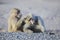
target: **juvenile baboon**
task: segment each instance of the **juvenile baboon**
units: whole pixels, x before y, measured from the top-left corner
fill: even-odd
[[[27,33],[33,33],[44,32],[44,27],[42,26],[38,17],[37,16],[35,20],[32,15],[31,13],[30,15],[28,15],[25,19],[25,25],[23,27],[23,31]]]
[[[11,11],[10,15],[8,19],[8,32],[16,32],[18,27],[19,27],[18,21],[19,21],[22,15],[20,12],[20,10],[16,8],[13,8]]]

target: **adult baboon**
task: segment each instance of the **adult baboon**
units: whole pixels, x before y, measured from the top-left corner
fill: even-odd
[[[20,24],[18,22],[20,19],[22,15],[20,12],[20,10],[16,8],[14,8],[11,10],[10,17],[8,19],[8,32],[16,32],[18,27],[19,27]]]
[[[33,33],[33,31],[29,29],[28,29],[32,23],[30,22],[30,18],[32,18],[32,15],[31,14],[27,15],[24,19],[25,24],[24,24],[23,28],[23,32],[28,33]]]
[[[33,33],[44,32],[44,27],[42,26],[38,17],[35,17],[36,19],[33,18],[32,14],[31,14],[27,16],[24,21],[25,23],[25,25],[23,27],[23,31],[27,33]]]

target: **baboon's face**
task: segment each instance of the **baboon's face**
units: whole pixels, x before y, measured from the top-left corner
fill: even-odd
[[[35,20],[33,18],[27,17],[25,21],[25,23],[34,24],[35,22]]]
[[[29,20],[31,24],[34,24],[35,22],[36,21],[32,18]]]
[[[11,10],[12,17],[13,16],[20,18],[21,18],[22,14],[21,14],[19,9],[14,8],[14,9]]]
[[[17,15],[17,10],[16,9],[12,9],[11,11],[12,15]]]

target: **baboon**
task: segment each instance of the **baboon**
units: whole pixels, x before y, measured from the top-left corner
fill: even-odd
[[[29,29],[28,29],[32,23],[30,22],[30,18],[32,18],[32,15],[30,14],[28,15],[24,18],[25,25],[23,27],[23,32],[28,33],[33,33],[33,31]]]
[[[23,27],[23,31],[27,33],[35,33],[44,32],[44,27],[42,26],[38,17],[34,17],[37,19],[34,19],[32,14],[31,14],[27,16],[24,21],[25,21],[25,25]]]
[[[24,17],[22,21],[21,18],[22,14],[21,14],[19,9],[15,8],[14,7],[11,11],[11,14],[8,20],[8,32],[15,32],[19,31],[29,33],[33,33],[44,32],[44,28],[39,21],[39,18],[35,19],[37,20],[34,19],[32,14],[27,15],[25,18]]]
[[[22,15],[20,12],[21,11],[17,8],[13,8],[11,11],[10,15],[8,19],[8,32],[16,32],[18,27],[20,26],[18,25],[20,25],[18,21],[20,21],[20,19]]]

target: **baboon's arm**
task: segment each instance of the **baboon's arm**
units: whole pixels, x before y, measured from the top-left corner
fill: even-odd
[[[33,31],[27,28],[30,27],[30,24],[25,24],[23,30],[24,32],[29,33],[33,33]]]
[[[10,20],[8,18],[8,32],[11,32],[12,30],[12,26]]]
[[[17,20],[11,20],[12,30],[14,32],[18,31],[17,30],[17,26],[16,23],[17,25]]]
[[[16,24],[17,28],[21,26],[22,20],[19,20]]]
[[[8,25],[8,32],[11,32],[12,31],[12,27],[9,23]]]
[[[8,26],[8,32],[16,32],[18,27],[20,27],[22,22],[21,20],[18,21],[14,19],[10,21],[10,19],[8,23],[9,28]]]

